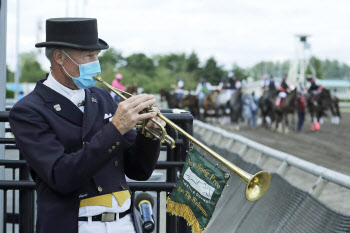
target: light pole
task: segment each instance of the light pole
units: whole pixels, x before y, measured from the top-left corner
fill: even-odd
[[[292,88],[293,87],[300,85],[303,89],[305,86],[305,72],[308,67],[309,67],[314,77],[316,78],[316,73],[314,68],[311,63],[310,65],[311,50],[311,46],[309,42],[307,40],[310,35],[300,34],[302,35],[296,35],[295,40],[295,55],[294,59],[290,62],[290,66],[288,74],[288,80],[290,83]]]

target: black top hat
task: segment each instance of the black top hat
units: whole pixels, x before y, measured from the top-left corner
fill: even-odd
[[[101,50],[109,48],[109,45],[103,40],[98,38],[97,24],[97,20],[93,18],[54,18],[46,20],[46,42],[37,43],[34,47],[65,47],[77,49],[88,50]]]

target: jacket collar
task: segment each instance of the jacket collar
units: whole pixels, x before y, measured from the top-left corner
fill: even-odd
[[[79,126],[83,125],[82,124],[83,113],[81,112],[79,108],[75,105],[68,99],[62,95],[43,84],[43,82],[47,79],[43,79],[38,81],[36,86],[34,90],[35,91],[40,95],[45,102],[45,106],[47,107],[58,115],[67,120]]]
[[[75,105],[68,99],[62,95],[43,84],[46,79],[38,81],[36,86],[34,90],[40,95],[45,102],[45,106],[50,109],[58,115],[67,120],[79,126],[82,126],[82,140],[89,133],[95,124],[95,120],[98,114],[98,110],[99,98],[97,94],[90,89],[85,89],[85,98],[84,113]]]

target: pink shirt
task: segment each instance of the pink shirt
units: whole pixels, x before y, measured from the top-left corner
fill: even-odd
[[[120,80],[114,79],[112,83],[112,86],[116,88],[124,91],[125,90],[125,86],[118,81]]]

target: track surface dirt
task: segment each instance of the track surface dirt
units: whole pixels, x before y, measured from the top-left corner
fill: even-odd
[[[237,131],[237,127],[231,124],[220,124],[210,121],[208,123],[221,127],[226,130],[238,134],[275,149],[291,154],[307,161],[320,165],[347,175],[350,175],[350,109],[342,109],[342,117],[339,125],[331,124],[331,118],[325,118],[324,122],[319,131],[313,132],[310,129],[311,121],[308,114],[302,131],[298,133],[292,130],[290,130],[287,134],[264,128],[261,125],[253,129],[242,122]]]

